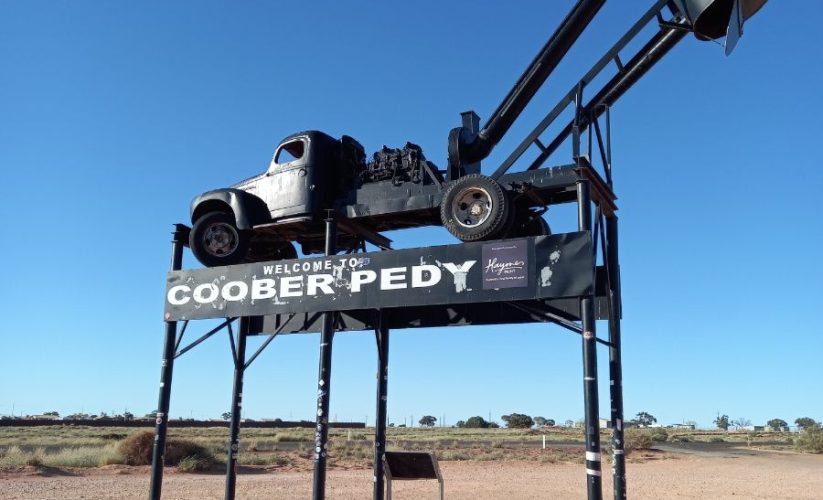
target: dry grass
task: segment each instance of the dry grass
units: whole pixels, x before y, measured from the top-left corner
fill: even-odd
[[[0,453],[0,468],[15,468],[24,466],[69,467],[85,468],[124,463],[124,456],[118,452],[116,444],[111,443],[101,447],[87,446],[72,446],[51,451],[44,447],[29,449],[24,449],[19,446],[11,446]]]
[[[387,431],[388,447],[393,450],[434,451],[441,460],[475,460],[479,461],[524,460],[554,463],[579,463],[581,452],[575,447],[578,443],[582,450],[583,434],[581,429],[557,427],[537,430],[507,429],[407,428],[393,427]],[[0,468],[20,467],[25,465],[63,467],[91,467],[126,462],[128,454],[118,449],[118,444],[139,429],[114,427],[106,428],[55,425],[39,427],[0,427]],[[242,428],[239,459],[241,464],[271,467],[297,467],[312,459],[314,429]],[[765,433],[647,429],[631,429],[627,434],[627,448],[648,449],[656,441],[683,442],[714,442],[739,443],[762,447],[789,447],[797,434],[769,432]],[[331,445],[330,462],[332,466],[370,466],[373,459],[373,429],[331,429],[329,434]],[[214,462],[224,462],[227,453],[228,429],[224,427],[202,428],[173,428],[169,428],[168,443],[187,442],[205,456],[215,457]],[[153,430],[146,426],[145,431],[142,463],[149,463],[153,444]],[[603,429],[601,436],[605,454],[609,444],[609,431]],[[195,453],[190,448],[183,454],[170,459],[176,462]],[[544,451],[538,447],[545,435],[548,448]]]

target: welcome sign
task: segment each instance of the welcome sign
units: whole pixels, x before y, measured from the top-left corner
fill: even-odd
[[[541,237],[495,241],[259,263],[172,272],[168,274],[164,317],[167,321],[313,312],[392,308],[410,306],[492,302],[546,298],[572,297],[593,293],[593,256],[589,232],[578,232]]]

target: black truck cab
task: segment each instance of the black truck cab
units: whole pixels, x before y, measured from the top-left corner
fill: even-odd
[[[328,207],[334,186],[327,181],[335,176],[335,151],[339,149],[339,141],[319,131],[305,131],[290,136],[284,139],[276,149],[266,173],[236,184],[234,187],[255,195],[264,201],[268,209],[268,218],[272,221],[296,218],[310,218],[320,213],[323,209]]]

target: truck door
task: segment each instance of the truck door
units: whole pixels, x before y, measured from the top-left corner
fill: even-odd
[[[311,202],[311,189],[308,172],[309,149],[308,138],[303,136],[290,139],[279,145],[264,179],[261,182],[261,189],[258,195],[265,200],[273,219],[279,219],[304,215],[312,212]]]

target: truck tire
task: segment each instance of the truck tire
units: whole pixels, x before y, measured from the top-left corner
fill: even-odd
[[[441,222],[452,235],[465,242],[493,239],[502,236],[510,219],[509,213],[511,208],[507,194],[497,182],[490,178],[480,174],[470,174],[460,178],[450,185],[443,197],[440,208]]]
[[[219,211],[206,213],[194,222],[190,235],[190,248],[197,259],[207,267],[213,267],[237,264],[243,261],[249,251],[249,232],[238,229],[232,214]]]
[[[297,259],[297,252],[294,245],[289,242],[280,242],[263,244],[252,242],[250,245],[250,249],[246,257],[243,262],[248,263],[271,261]]]
[[[535,214],[524,213],[526,214],[519,214],[516,218],[513,226],[508,234],[509,238],[522,237],[546,236],[551,235],[550,226],[542,216]]]

